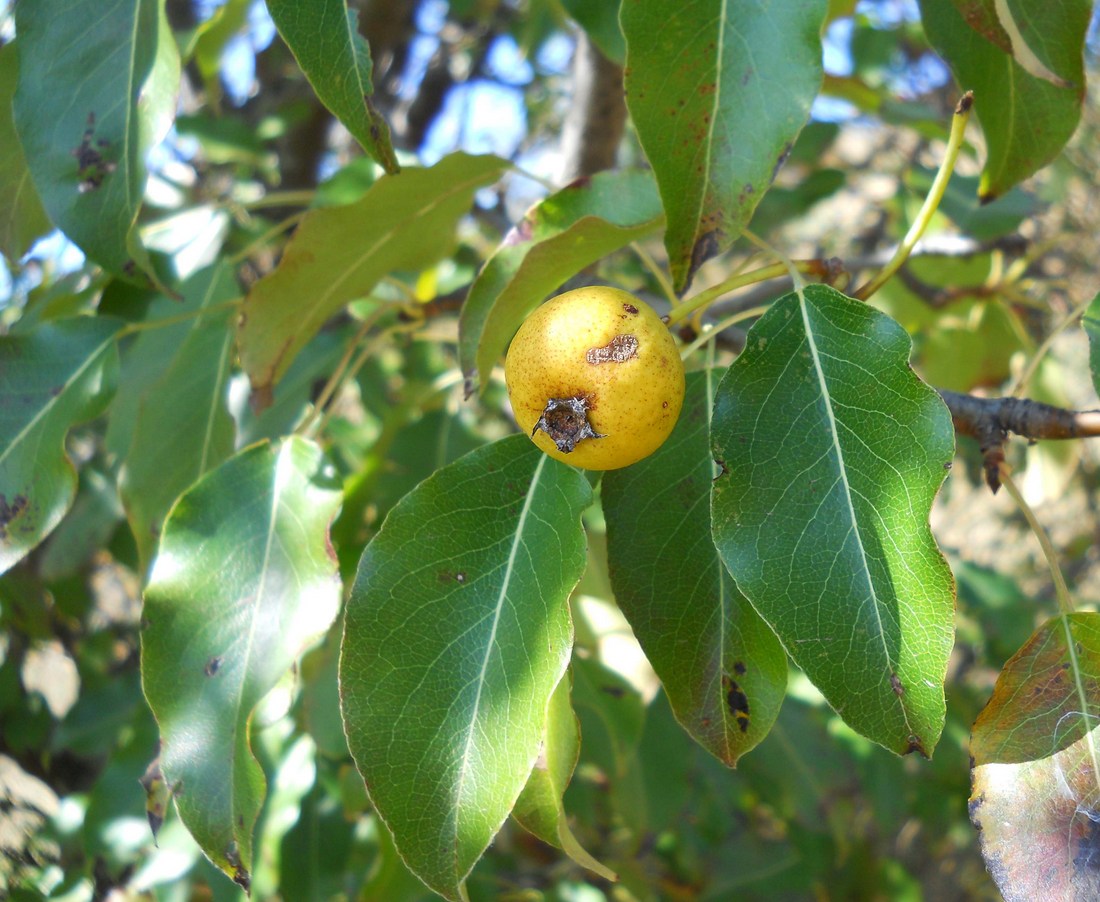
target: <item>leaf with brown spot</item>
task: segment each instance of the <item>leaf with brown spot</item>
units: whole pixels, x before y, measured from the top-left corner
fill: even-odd
[[[1046,622],[1007,664],[998,679],[992,697],[974,725],[970,750],[974,761],[970,815],[980,832],[983,858],[1007,902],[1096,899],[1100,893],[1100,872],[1095,863],[1100,857],[1100,692],[1100,615],[1091,612],[1060,615]]]
[[[77,473],[65,450],[65,438],[73,426],[100,414],[115,391],[118,375],[116,336],[122,321],[99,317],[82,317],[55,321],[24,334],[0,336],[0,574],[10,568],[40,542],[56,527],[72,504],[77,488]]]
[[[1060,152],[1073,133],[1080,118],[1085,89],[1083,52],[1092,6],[1085,0],[1061,0],[1040,5],[1013,0],[1006,4],[1007,17],[1001,21],[989,1],[982,4],[986,8],[971,28],[960,11],[973,5],[959,0],[921,0],[922,22],[930,43],[949,65],[960,87],[974,92],[974,109],[988,145],[979,190],[982,201],[991,201],[1046,165]],[[1027,48],[1029,67],[1001,45],[1009,36],[1004,31],[998,43],[990,42],[991,14],[1001,25],[1010,21],[1017,30],[1016,54]],[[1047,72],[1046,76],[1034,74],[1037,66]]]
[[[342,497],[338,480],[317,445],[294,436],[276,447],[263,442],[249,447],[208,474],[180,497],[166,520],[144,600],[149,622],[142,635],[142,681],[161,734],[160,764],[165,782],[177,788],[176,807],[184,824],[213,863],[247,889],[253,864],[252,832],[266,793],[265,776],[250,747],[254,708],[286,674],[304,648],[331,626],[341,599],[341,585],[326,537]]]
[[[664,686],[678,721],[701,746],[730,767],[767,735],[778,714],[787,684],[787,656],[772,632],[733,583],[711,538],[710,503],[711,482],[717,470],[709,454],[710,403],[720,375],[717,371],[689,373],[682,416],[668,440],[654,454],[630,467],[605,473],[601,494],[608,531],[608,561],[615,597]]]
[[[730,247],[747,224],[794,140],[805,124],[822,79],[820,31],[827,11],[827,0],[780,0],[768,3],[715,0],[686,4],[671,0],[623,0],[620,17],[627,44],[626,99],[644,149],[656,175],[668,222],[665,240],[676,290],[685,291],[701,263]]]

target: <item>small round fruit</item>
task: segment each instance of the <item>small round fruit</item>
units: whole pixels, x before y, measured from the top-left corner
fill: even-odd
[[[586,469],[605,470],[627,466],[651,454],[665,441],[676,423],[683,402],[685,383],[683,366],[670,331],[650,307],[624,290],[596,285],[564,293],[538,307],[520,327],[509,348],[505,364],[506,383],[517,423],[549,456]]]

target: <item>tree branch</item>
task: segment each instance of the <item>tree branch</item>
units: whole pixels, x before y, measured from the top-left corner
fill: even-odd
[[[1005,459],[1004,446],[1011,432],[1033,441],[1044,439],[1066,439],[1100,436],[1100,411],[1073,411],[1026,399],[1008,397],[1000,398],[983,398],[941,389],[939,393],[949,408],[956,432],[977,439],[982,452],[987,483],[993,492],[999,490],[1001,466]]]
[[[561,179],[565,183],[614,167],[626,120],[622,67],[605,57],[583,31],[578,37],[573,64],[573,96],[563,125],[562,144],[563,165]]]

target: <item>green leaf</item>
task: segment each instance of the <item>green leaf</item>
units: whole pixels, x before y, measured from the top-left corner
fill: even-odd
[[[52,531],[72,504],[77,486],[77,473],[65,450],[65,437],[73,426],[99,415],[116,388],[119,362],[114,338],[122,323],[108,318],[72,318],[45,325],[27,334],[0,337],[0,573],[9,569]]]
[[[432,889],[449,899],[465,898],[465,879],[510,812],[532,770],[541,745],[550,697],[567,666],[573,636],[567,599],[585,564],[584,536],[578,517],[591,500],[589,484],[578,471],[542,455],[525,436],[514,435],[476,450],[432,475],[391,511],[379,533],[365,550],[347,607],[340,675],[345,725],[349,745],[375,807],[387,825],[406,864]]]
[[[710,492],[716,470],[710,455],[710,410],[718,376],[710,370],[689,374],[684,406],[673,433],[657,452],[633,466],[604,474],[601,495],[607,525],[609,570],[615,598],[663,684],[679,723],[707,750],[729,767],[764,738],[779,712],[787,684],[787,658],[777,638],[737,588],[721,560],[711,537]]]
[[[42,549],[38,562],[38,572],[45,581],[52,582],[75,575],[98,551],[107,545],[123,514],[114,480],[90,464],[82,469],[79,476],[79,488],[70,512],[61,522]]]
[[[1074,131],[1079,120],[1085,89],[1083,50],[1091,6],[1082,0],[1068,0],[1043,6],[1042,16],[1036,19],[1035,37],[1048,31],[1048,13],[1053,13],[1048,43],[1043,44],[1052,69],[1067,82],[1060,85],[1030,73],[1008,53],[968,26],[953,0],[921,0],[922,21],[930,43],[947,62],[961,88],[975,92],[974,110],[981,124],[988,148],[979,188],[979,197],[991,201],[1043,167],[1059,153]],[[1033,9],[1028,18],[1036,17]]]
[[[461,312],[459,354],[469,393],[482,385],[526,316],[562,283],[601,258],[657,230],[663,213],[651,173],[639,170],[601,173],[575,182],[537,204],[507,236],[476,278]]]
[[[300,813],[294,825],[282,839],[279,858],[280,864],[279,892],[283,899],[341,899],[349,869],[349,859],[352,847],[352,832],[340,806],[339,799],[318,781],[302,801]]]
[[[198,478],[230,456],[234,450],[235,428],[226,405],[226,388],[233,360],[233,313],[225,311],[220,315],[196,316],[188,321],[172,352],[169,364],[155,381],[148,383],[137,412],[132,442],[119,481],[119,489],[144,565],[150,561],[165,516],[175,499]],[[217,265],[194,275],[184,287],[184,308],[181,312],[200,312],[237,296],[239,292],[231,266]]]
[[[268,9],[282,38],[288,45],[320,100],[335,114],[368,154],[392,175],[400,171],[390,140],[389,128],[384,118],[372,105],[372,64],[368,45],[358,30],[358,15],[356,9],[349,9],[343,0],[268,0]]]
[[[597,762],[613,786],[623,780],[634,758],[646,724],[646,708],[636,689],[618,673],[606,667],[594,657],[582,657],[574,655],[571,669],[573,680],[573,703],[582,727],[585,759]]]
[[[615,881],[616,875],[586,852],[571,831],[561,798],[568,786],[580,755],[580,735],[579,724],[570,702],[570,680],[567,674],[559,683],[550,700],[545,733],[540,754],[513,811],[513,817],[527,830],[547,843],[562,849],[573,861],[607,880]]]
[[[110,305],[116,309],[140,310],[142,305],[148,304],[142,315],[134,319],[150,326],[120,341],[121,369],[118,392],[111,404],[107,428],[104,440],[107,451],[122,461],[129,452],[142,401],[151,385],[158,380],[171,363],[179,346],[194,325],[188,320],[164,323],[158,320],[171,320],[178,315],[192,310],[202,297],[189,291],[186,284],[183,302],[137,288],[121,281],[113,281],[104,290],[104,297],[117,292],[119,303]]]
[[[686,290],[700,264],[730,247],[741,233],[807,119],[822,80],[820,33],[828,5],[824,0],[783,0],[734,3],[724,0],[685,4],[671,0],[623,0],[620,17],[627,44],[626,89],[628,106],[646,154],[656,175],[668,222],[665,241],[676,291]]]
[[[724,470],[714,484],[712,507],[715,542],[739,587],[780,638],[790,656],[852,728],[897,753],[917,751],[930,756],[944,724],[943,683],[952,642],[954,595],[952,576],[927,526],[931,504],[952,460],[954,438],[950,415],[936,392],[918,380],[909,367],[910,338],[893,319],[828,287],[813,285],[779,299],[748,333],[746,348],[718,387],[713,420],[714,455]]]
[[[603,54],[610,60],[622,65],[626,55],[626,44],[619,22],[619,0],[562,0],[562,5],[566,11],[583,29]]]
[[[213,12],[209,18],[198,26],[195,31],[192,50],[195,64],[202,78],[210,106],[216,111],[220,106],[222,96],[221,71],[223,52],[228,41],[246,28],[251,0],[228,0]]]
[[[1096,749],[1100,719],[1100,616],[1093,612],[1057,616],[1044,624],[1006,665],[998,679],[991,699],[974,724],[971,746],[973,761],[970,817],[980,832],[983,858],[1003,895],[1010,902],[1038,899],[1092,899],[1100,892],[1100,881],[1092,864],[1095,846],[1095,826],[1100,808],[1100,769]]]
[[[495,157],[455,153],[428,169],[405,169],[400,176],[386,176],[376,182],[361,200],[348,206],[315,210],[307,215],[286,248],[278,268],[255,285],[243,304],[239,338],[241,362],[262,402],[296,356],[327,320],[348,302],[367,295],[388,272],[422,269],[450,250],[458,220],[469,211],[476,190],[497,180],[507,167],[507,162]]]
[[[36,239],[51,230],[51,224],[32,181],[25,157],[17,135],[11,107],[18,76],[18,60],[14,43],[0,46],[0,145],[6,149],[0,157],[0,252],[11,261],[16,261],[24,255]]]
[[[179,58],[161,1],[131,0],[106,5],[96,0],[38,0],[19,4],[15,13],[21,71],[14,101],[15,120],[35,185],[53,222],[91,258],[110,271],[136,281],[157,281],[150,259],[137,234],[136,223],[146,182],[145,155],[167,132],[174,114],[179,82]]]
[[[209,859],[247,889],[252,867],[252,833],[265,793],[265,779],[250,747],[250,723],[254,709],[289,669],[305,646],[330,627],[342,594],[327,530],[340,502],[339,485],[318,447],[296,436],[277,447],[265,444],[250,447],[209,474],[180,498],[166,521],[145,597],[142,661],[143,686],[161,732],[161,769],[174,794],[180,817]]]
[[[1094,390],[1100,395],[1100,293],[1098,293],[1088,305],[1082,319],[1082,325],[1088,337],[1089,343],[1089,364]]]

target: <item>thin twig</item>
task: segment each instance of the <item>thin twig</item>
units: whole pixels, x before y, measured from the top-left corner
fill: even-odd
[[[646,268],[654,278],[671,307],[679,306],[680,301],[668,277],[664,271],[656,262],[646,249],[637,241],[633,241],[630,246]]]
[[[686,360],[688,356],[703,345],[709,342],[714,342],[723,330],[745,320],[760,317],[770,309],[770,305],[763,305],[735,313],[711,327],[705,329],[688,345],[681,352],[681,358]]]
[[[739,288],[788,275],[790,270],[783,262],[765,266],[728,278],[714,287],[704,290],[679,306],[669,315],[669,326],[675,325],[718,300],[723,296]],[[813,276],[829,282],[843,272],[843,264],[836,258],[789,261],[797,272]]]
[[[339,362],[322,389],[309,413],[296,430],[299,435],[312,436],[315,431],[311,429],[314,422],[342,383],[356,349],[376,323],[383,313],[388,309],[388,305],[381,305],[366,316],[355,336],[349,343]]]
[[[1063,614],[1073,614],[1074,604],[1058,562],[1057,554],[1046,531],[1039,522],[1034,512],[1024,499],[1011,477],[1011,468],[1002,461],[999,472],[1000,481],[1019,508],[1039,542],[1051,572],[1058,604]]]
[[[146,321],[131,323],[124,327],[119,334],[119,338],[136,333],[171,326],[183,322],[230,310],[239,306],[243,299],[239,297],[221,303],[172,316]]]
[[[1034,376],[1039,366],[1051,347],[1055,338],[1082,316],[1091,302],[1090,298],[1078,304],[1055,325],[1034,354],[1026,367],[1012,385],[1007,393],[1011,396],[1019,396],[1025,390],[1027,385]]]

